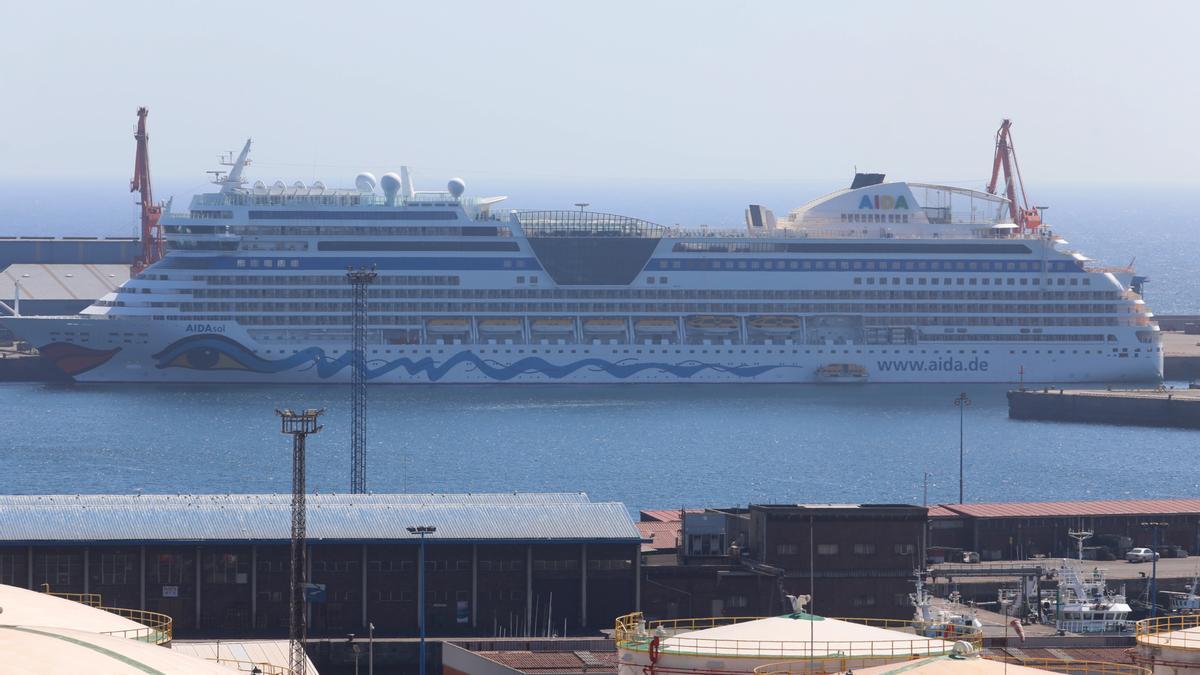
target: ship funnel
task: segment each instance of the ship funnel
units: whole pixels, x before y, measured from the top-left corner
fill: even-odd
[[[401,166],[400,175],[402,194],[405,199],[409,199],[413,197],[415,193],[411,175],[407,166]]]
[[[388,206],[396,206],[397,202],[397,194],[401,191],[402,179],[396,173],[390,172],[383,175],[380,180],[380,184],[383,190],[385,197],[385,204]]]

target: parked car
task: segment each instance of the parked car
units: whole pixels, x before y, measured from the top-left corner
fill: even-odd
[[[1159,554],[1148,548],[1141,547],[1131,549],[1127,552],[1125,557],[1128,562],[1150,562],[1159,558]]]

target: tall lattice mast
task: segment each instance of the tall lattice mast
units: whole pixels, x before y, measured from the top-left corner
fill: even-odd
[[[306,439],[308,435],[319,432],[322,428],[318,423],[318,417],[325,411],[312,409],[296,412],[289,409],[281,410],[275,412],[281,419],[281,432],[293,436],[291,524],[290,598],[289,609],[289,667],[294,675],[305,675],[307,663],[305,647],[307,634],[307,624],[305,591],[307,586],[306,546],[306,471],[305,467]]]
[[[359,494],[367,492],[365,428],[366,398],[366,349],[368,286],[378,277],[374,266],[371,270],[361,267],[357,270],[349,269],[347,273],[347,281],[351,285],[353,301],[352,318],[352,412],[351,443],[351,493]]]

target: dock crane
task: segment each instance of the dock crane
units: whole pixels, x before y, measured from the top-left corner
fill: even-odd
[[[163,210],[162,204],[154,202],[152,194],[146,125],[148,110],[145,106],[137,110],[138,124],[134,137],[137,141],[136,148],[134,174],[130,182],[130,192],[138,192],[140,196],[141,253],[133,263],[132,271],[135,275],[162,258],[164,254],[164,242],[163,233],[159,223]]]
[[[1011,135],[1011,119],[1004,119],[996,135],[996,146],[991,177],[987,185],[987,193],[995,195],[1001,170],[1005,180],[1005,196],[1008,202],[1010,214],[1014,224],[1023,229],[1036,230],[1041,226],[1041,216],[1037,207],[1030,207],[1027,200]],[[1017,200],[1018,188],[1020,192],[1020,204]]]

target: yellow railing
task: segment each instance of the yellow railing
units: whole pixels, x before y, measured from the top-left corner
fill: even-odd
[[[258,673],[262,675],[295,675],[295,672],[290,667],[262,662],[256,662],[214,657],[207,657],[206,660],[215,662],[239,672],[252,673]]]
[[[47,585],[42,585],[46,594],[76,602],[123,617],[142,625],[143,627],[112,631],[100,631],[103,634],[155,644],[170,643],[173,635],[173,619],[165,614],[136,609],[104,607],[101,594],[87,593],[68,593],[50,592]]]
[[[987,659],[1070,675],[1094,674],[1099,675],[1151,675],[1152,670],[1129,663],[1122,663],[1080,660],[1071,660],[1044,658],[989,657]]]
[[[168,643],[172,640],[173,630],[173,621],[171,617],[165,614],[136,609],[105,607],[100,605],[99,609],[109,612],[141,624],[143,627],[116,631],[103,631],[104,634],[155,644],[163,644]]]
[[[618,648],[634,651],[648,651],[655,637],[670,638],[669,643],[658,646],[659,654],[692,655],[719,654],[726,657],[781,658],[801,660],[883,659],[896,660],[948,654],[952,641],[966,641],[979,649],[982,642],[982,631],[978,629],[957,631],[952,635],[932,639],[918,636],[884,640],[805,640],[783,641],[698,638],[687,636],[693,631],[751,621],[770,617],[721,617],[669,620],[646,622],[639,612],[617,618],[615,626],[615,637]],[[854,618],[837,618],[839,620],[913,634],[911,622],[906,620]]]
[[[53,592],[45,591],[46,594],[80,603],[92,607],[100,608],[102,602],[102,598],[100,594],[90,593],[67,593]]]
[[[1200,615],[1173,615],[1140,620],[1135,623],[1135,636],[1138,643],[1159,647],[1168,647],[1177,649],[1200,650],[1200,630],[1188,630],[1200,628]]]
[[[1131,664],[1093,661],[1081,661],[1043,658],[1023,659],[1012,657],[1001,658],[985,657],[977,657],[1069,675],[1151,675],[1151,670]],[[755,675],[808,675],[813,672],[811,664],[804,662],[784,662],[760,666],[754,669]],[[844,672],[824,669],[820,672]],[[957,658],[955,657],[935,657],[939,658]],[[962,657],[968,659],[973,657]]]

